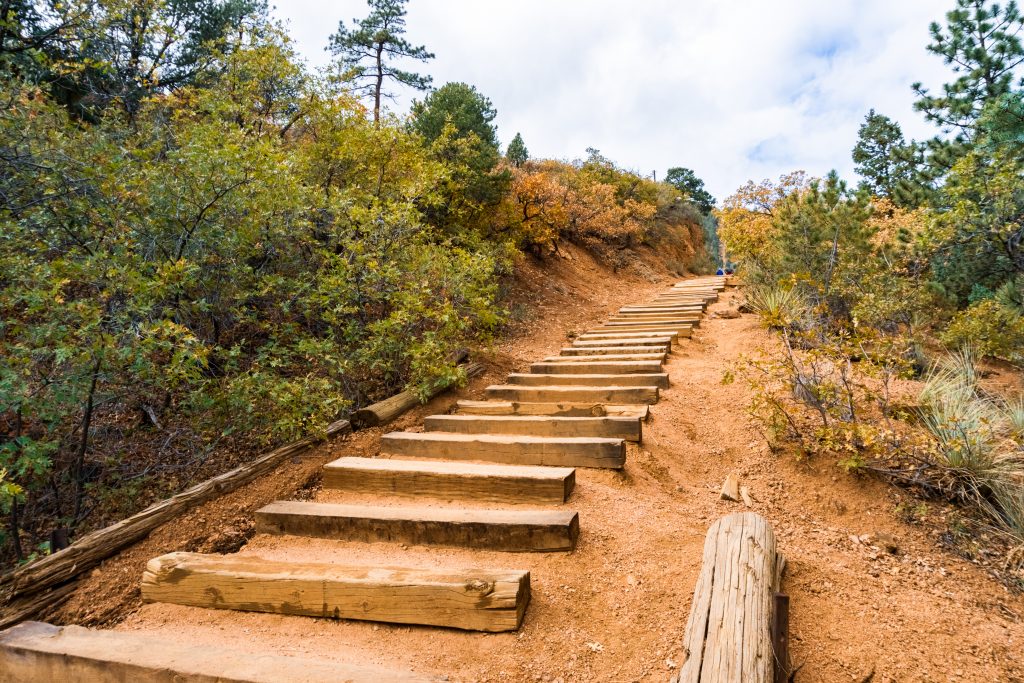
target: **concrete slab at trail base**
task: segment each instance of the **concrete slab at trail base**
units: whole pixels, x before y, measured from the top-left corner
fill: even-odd
[[[183,683],[411,683],[437,682],[441,679],[387,668],[304,657],[247,652],[208,645],[193,646],[170,643],[165,638],[120,631],[93,630],[75,626],[57,626],[39,622],[24,622],[0,633],[0,683]]]

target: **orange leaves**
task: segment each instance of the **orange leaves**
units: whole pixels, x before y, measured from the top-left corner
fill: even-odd
[[[506,208],[507,217],[524,243],[532,245],[552,246],[560,236],[581,238],[592,237],[606,240],[623,238],[643,234],[658,210],[653,203],[631,198],[621,199],[616,186],[584,173],[574,165],[556,161],[527,162],[512,170],[513,180]]]

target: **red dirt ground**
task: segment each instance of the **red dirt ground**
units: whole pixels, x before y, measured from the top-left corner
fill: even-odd
[[[630,446],[624,472],[578,470],[578,487],[567,506],[580,512],[581,538],[575,553],[541,555],[377,545],[263,536],[254,537],[239,551],[249,556],[360,564],[381,563],[526,568],[532,571],[533,599],[519,633],[485,635],[448,630],[217,611],[138,602],[138,578],[147,559],[172,550],[227,550],[248,532],[251,511],[275,498],[304,494],[329,499],[314,487],[320,465],[342,454],[375,456],[381,430],[369,430],[316,450],[252,485],[198,509],[99,567],[57,617],[62,622],[105,624],[197,644],[402,666],[459,681],[666,681],[681,660],[680,648],[706,530],[716,518],[743,506],[718,499],[722,480],[735,470],[754,495],[753,509],[771,521],[789,566],[782,587],[791,597],[791,646],[797,681],[1024,681],[1024,663],[1019,655],[1024,638],[1024,600],[991,579],[980,568],[941,549],[925,527],[904,524],[894,509],[906,495],[881,482],[848,476],[830,461],[799,461],[771,454],[747,419],[748,389],[739,382],[723,386],[720,379],[738,356],[774,344],[752,315],[733,319],[708,319],[693,339],[680,342],[667,365],[673,385],[653,409],[642,447]],[[445,411],[457,397],[479,397],[483,387],[564,345],[568,332],[581,331],[625,302],[647,300],[671,279],[655,283],[602,270],[581,253],[572,260],[527,274],[520,301],[531,314],[515,335],[478,356],[488,364],[488,373],[465,389],[441,396],[387,428],[415,428],[426,414]],[[900,552],[892,556],[854,538],[878,532],[893,535]],[[729,294],[712,311],[731,306]]]

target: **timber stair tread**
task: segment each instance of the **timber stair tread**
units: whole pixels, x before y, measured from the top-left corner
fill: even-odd
[[[667,388],[669,384],[669,373],[659,372],[660,373],[626,374],[566,374],[554,376],[544,373],[537,374],[529,373],[512,373],[507,376],[506,383],[512,385],[535,386],[549,386],[554,384],[564,386],[656,386],[660,388]]]
[[[663,365],[660,361],[603,361],[584,363],[558,362],[540,362],[531,364],[530,372],[536,374],[551,374],[555,375],[568,374],[612,374],[657,373],[662,371]]]
[[[493,632],[516,630],[521,623],[530,595],[530,573],[524,570],[436,569],[270,561],[262,558],[236,555],[227,556],[177,552],[154,558],[147,564],[141,584],[143,602],[159,602],[208,608],[263,612],[302,616],[438,626]]]
[[[647,336],[643,337],[636,337],[613,339],[575,339],[572,344],[573,348],[620,346],[648,346],[663,347],[667,350],[671,350],[672,337],[668,336]]]
[[[604,361],[619,360],[649,360],[664,361],[667,357],[667,352],[653,350],[649,347],[639,346],[586,346],[582,347],[566,347],[560,350],[561,356],[547,356],[543,362],[577,362],[572,360],[575,357],[582,357],[592,361],[594,356],[611,356]]]
[[[570,417],[548,416],[489,416],[467,415],[435,415],[426,417],[424,421],[425,431],[473,434],[497,434],[551,436],[577,436],[619,438],[631,441],[639,441],[641,437],[641,426],[639,417],[603,416],[580,416]]]
[[[567,500],[575,485],[575,469],[563,467],[524,466],[470,463],[442,460],[408,460],[355,457],[343,457],[324,465],[323,484],[325,490],[343,490],[362,493],[449,499],[461,499],[497,503],[542,503],[561,504]]]
[[[574,550],[579,532],[578,513],[567,510],[508,510],[459,507],[385,506],[297,501],[276,501],[256,511],[257,532],[372,543],[379,542],[466,547],[511,552],[549,552]]]
[[[506,384],[489,386],[485,391],[489,397],[494,398],[528,401],[590,401],[612,403],[657,403],[660,389],[656,386],[623,386],[619,385],[601,386],[569,386],[553,384],[548,386],[530,386]]]
[[[649,406],[635,404],[623,405],[609,404],[601,402],[532,402],[501,400],[459,400],[455,407],[459,414],[490,415],[543,415],[572,417],[577,416],[622,416],[635,417],[645,421],[650,411]]]
[[[527,465],[543,465],[563,467],[594,467],[621,468],[625,460],[625,443],[623,439],[597,437],[548,437],[484,434],[461,434],[441,432],[392,432],[381,437],[381,451],[395,455],[436,459],[453,459]]]

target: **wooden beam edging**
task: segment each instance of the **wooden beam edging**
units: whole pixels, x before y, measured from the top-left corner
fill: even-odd
[[[62,550],[0,575],[0,629],[6,628],[59,604],[69,597],[74,588],[65,585],[120,550],[144,538],[153,530],[189,508],[235,490],[273,469],[282,462],[330,438],[351,431],[349,420],[339,420],[328,426],[323,434],[309,437],[278,448],[236,468],[200,483],[114,524],[87,534]]]
[[[784,557],[777,552],[775,536],[768,522],[761,516],[751,512],[730,514],[715,522],[708,531],[704,547],[702,564],[685,633],[683,659],[679,672],[671,678],[671,683],[699,683],[717,681],[742,681],[746,683],[774,683],[776,668],[773,641],[775,597],[779,590],[785,565]]]
[[[353,412],[352,421],[356,429],[385,425],[409,410],[424,403],[415,392],[406,390],[396,395]],[[464,365],[467,379],[477,376],[484,372],[485,366],[479,363],[474,362]],[[430,392],[429,399],[434,397],[450,388],[450,385],[443,385]]]

